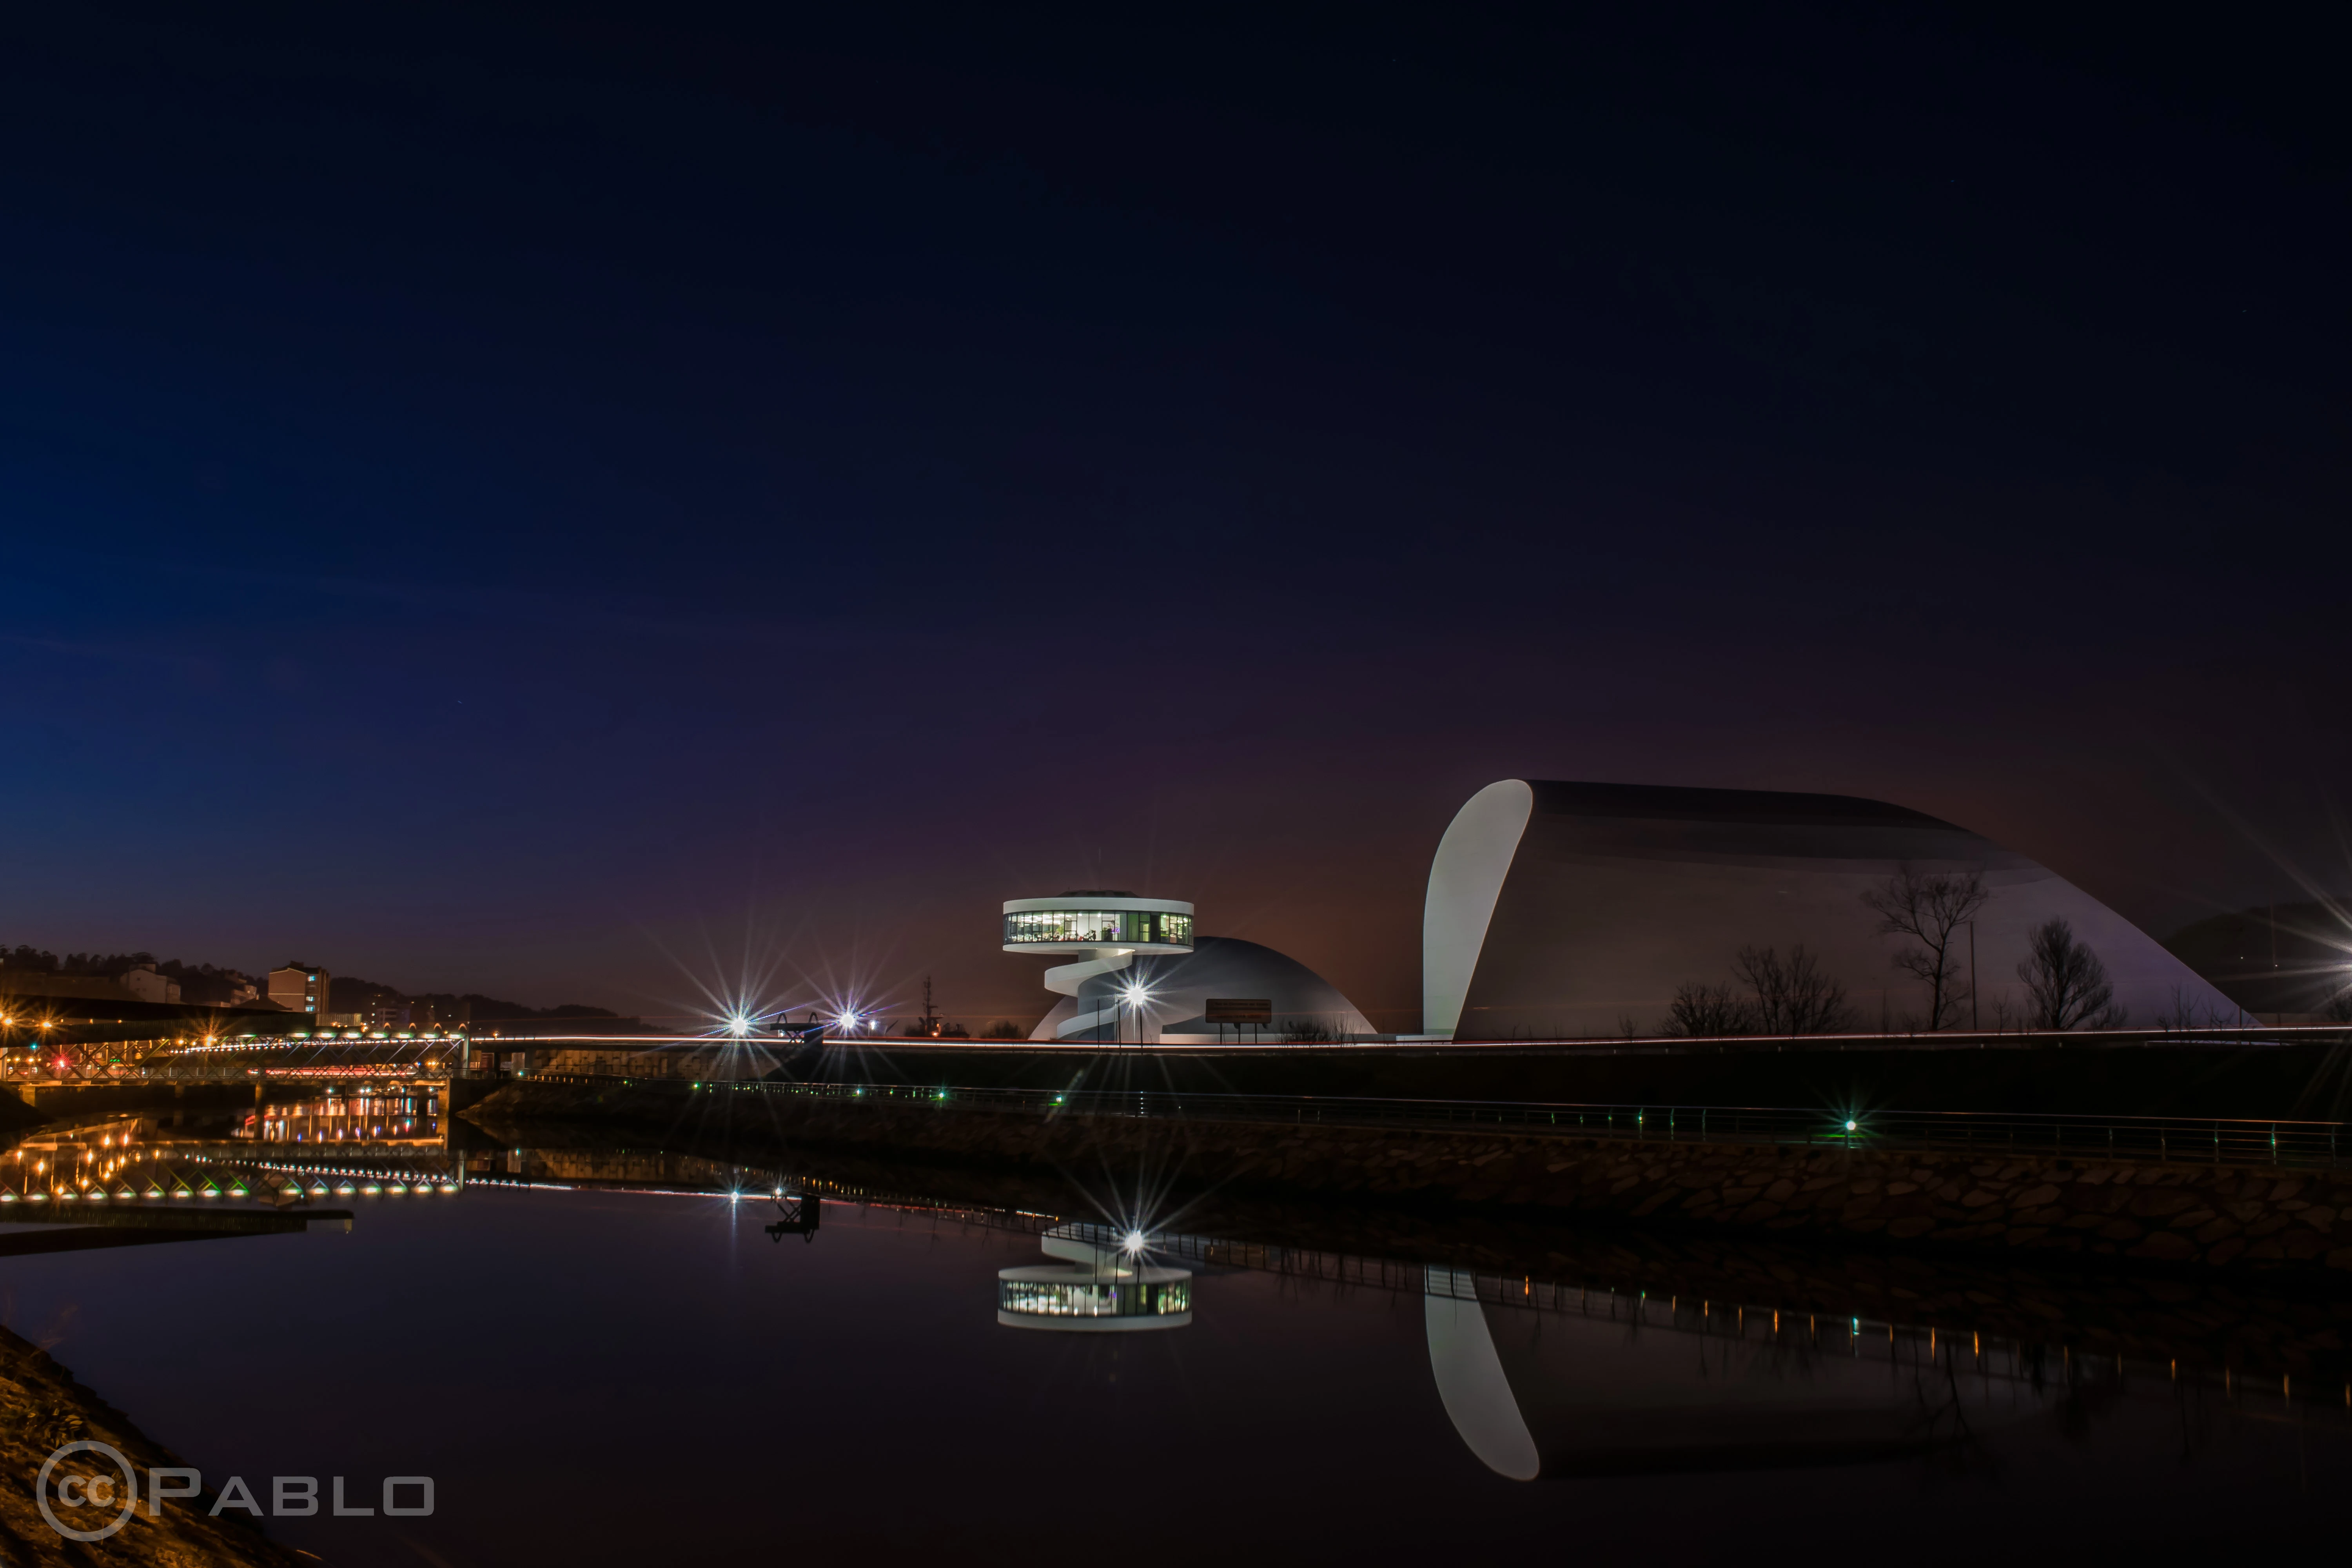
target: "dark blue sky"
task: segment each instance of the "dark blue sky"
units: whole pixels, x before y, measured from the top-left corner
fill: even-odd
[[[1419,890],[1438,832],[1469,792],[1510,774],[1844,791],[1896,799],[1985,831],[2065,871],[2160,934],[2207,910],[2350,881],[2332,818],[2345,742],[2347,139],[2321,35],[2235,18],[2122,36],[2036,20],[1644,7],[1639,18],[1175,15],[572,9],[562,23],[480,8],[96,6],[11,17],[0,47],[0,515],[6,526],[5,939],[263,965],[294,955],[397,984],[660,1010],[746,963],[908,992],[929,971],[952,1012],[1034,1007],[1034,965],[993,952],[999,899],[1108,883],[1198,900],[1205,930],[1282,945],[1398,1023],[1416,1001]]]

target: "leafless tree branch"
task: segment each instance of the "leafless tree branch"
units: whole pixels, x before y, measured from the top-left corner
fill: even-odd
[[[1906,938],[1914,944],[1895,954],[1892,966],[1922,981],[1929,989],[1929,1008],[1925,1023],[1928,1030],[1941,1030],[1957,1022],[1959,1006],[1970,994],[1952,946],[1955,931],[1975,917],[1990,897],[1979,872],[1921,874],[1906,864],[1885,881],[1861,895],[1864,904],[1880,917],[1879,933]]]
[[[2080,1026],[2111,1027],[2123,1022],[2124,1010],[2114,1003],[2114,990],[2101,962],[2092,949],[2075,939],[2065,918],[2056,916],[2033,930],[2027,957],[2020,961],[2016,970],[2030,994],[2032,1026],[2063,1031]]]
[[[1851,1020],[1843,987],[1822,970],[1818,958],[1799,942],[1783,961],[1774,948],[1743,947],[1735,961],[1735,973],[1753,995],[1751,1006],[1757,1032],[1774,1035],[1827,1034],[1849,1026]]]

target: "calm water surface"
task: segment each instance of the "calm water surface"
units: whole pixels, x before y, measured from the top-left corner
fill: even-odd
[[[2341,1387],[2306,1390],[1940,1333],[1521,1279],[1517,1283],[1354,1247],[1194,1256],[1190,1323],[1159,1332],[1067,1333],[1000,1326],[997,1270],[1046,1261],[1034,1219],[975,1209],[829,1202],[815,1237],[771,1238],[772,1203],[697,1194],[476,1184],[457,1194],[337,1198],[355,1217],[294,1235],[0,1258],[7,1321],[219,1485],[228,1476],[345,1475],[355,1501],[392,1473],[436,1478],[430,1519],[276,1519],[271,1533],[332,1563],[956,1561],[1032,1563],[1107,1552],[1137,1562],[1491,1560],[1600,1552],[1676,1562],[1803,1550],[1969,1563],[2206,1542],[2214,1550],[2326,1543],[2346,1524],[2352,1443]]]

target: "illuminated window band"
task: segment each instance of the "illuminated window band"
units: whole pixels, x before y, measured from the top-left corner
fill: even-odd
[[[1004,916],[1004,943],[1073,943],[1128,945],[1191,945],[1192,917],[1188,914],[1143,910],[1067,910],[1024,911]]]
[[[1106,1276],[1078,1266],[1047,1265],[1016,1268],[999,1271],[998,1321],[1004,1326],[1059,1330],[1143,1330],[1180,1328],[1191,1322],[1190,1271],[1160,1268],[1125,1268]]]
[[[1003,943],[1006,950],[1086,952],[1106,959],[1120,952],[1186,952],[1194,942],[1194,910],[1191,903],[1101,889],[1084,889],[1051,897],[1007,900],[1003,906]]]

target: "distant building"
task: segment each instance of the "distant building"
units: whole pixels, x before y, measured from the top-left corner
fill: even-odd
[[[99,974],[70,974],[12,968],[0,971],[0,995],[35,996],[99,1001],[118,1001],[130,999],[131,994],[118,980]]]
[[[192,1004],[216,1006],[236,1007],[253,1005],[261,999],[261,990],[250,977],[232,969],[218,972],[184,973],[180,981],[183,999]]]
[[[182,987],[178,982],[160,973],[153,963],[134,964],[120,977],[119,983],[131,996],[140,1001],[156,1003],[178,1003],[182,996]]]
[[[269,971],[268,995],[273,1004],[288,1011],[309,1014],[314,1022],[323,1023],[330,975],[325,970],[297,963]]]

